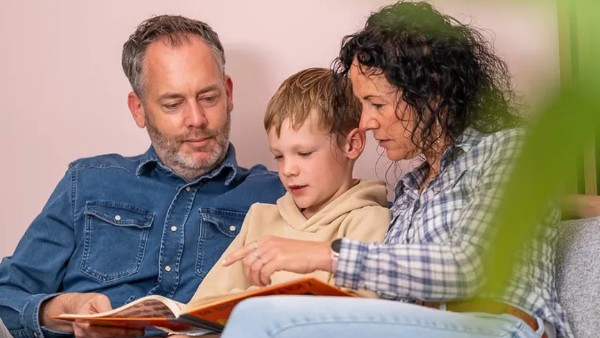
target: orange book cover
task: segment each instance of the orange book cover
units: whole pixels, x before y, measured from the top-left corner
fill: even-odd
[[[350,292],[336,287],[312,277],[305,277],[298,279],[265,287],[242,292],[192,301],[186,305],[164,297],[155,295],[146,296],[115,309],[102,313],[87,315],[63,314],[53,318],[68,320],[84,320],[96,325],[119,327],[140,328],[154,327],[170,333],[185,333],[190,331],[221,332],[225,325],[235,305],[245,299],[252,297],[274,295],[311,295],[334,296],[355,296]]]

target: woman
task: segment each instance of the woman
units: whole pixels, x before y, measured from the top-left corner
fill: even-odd
[[[549,226],[541,228],[539,239],[521,254],[514,275],[503,292],[479,292],[484,280],[482,254],[494,226],[491,215],[522,139],[519,119],[513,115],[511,86],[506,66],[491,50],[478,32],[437,11],[427,4],[399,2],[372,14],[362,30],[345,38],[337,63],[338,75],[351,81],[354,93],[362,103],[361,128],[372,132],[389,159],[395,161],[420,157],[423,163],[397,181],[391,227],[383,244],[369,244],[343,239],[328,243],[294,241],[273,237],[263,239],[230,255],[225,264],[243,259],[246,276],[257,285],[267,285],[272,272],[283,270],[304,273],[319,270],[332,271],[338,286],[373,291],[384,299],[273,296],[248,300],[239,306],[231,317],[223,337],[409,337],[468,337],[487,336],[534,337],[570,337],[571,333],[554,288],[553,265],[557,215],[554,209],[545,221]]]

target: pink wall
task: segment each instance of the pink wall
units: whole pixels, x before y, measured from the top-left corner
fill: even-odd
[[[293,1],[263,0],[197,1],[119,0],[93,1],[65,0],[59,1],[8,0],[0,2],[0,141],[4,151],[0,174],[0,257],[10,255],[29,224],[41,208],[72,159],[101,153],[116,152],[131,155],[144,152],[149,144],[146,133],[135,126],[126,106],[126,95],[130,89],[120,67],[121,45],[139,22],[153,14],[180,14],[207,21],[218,32],[226,48],[228,73],[233,77],[235,105],[233,120],[232,141],[237,145],[240,162],[245,165],[261,162],[272,166],[261,121],[266,103],[282,79],[300,69],[311,66],[328,66],[336,54],[343,36],[360,28],[369,12],[392,0],[315,0]],[[487,30],[494,38],[498,53],[507,59],[518,87],[534,107],[547,91],[558,87],[558,54],[555,4],[551,1],[463,0],[435,0],[439,8]],[[372,141],[358,165],[357,176],[383,178],[387,162],[375,163],[379,156]]]

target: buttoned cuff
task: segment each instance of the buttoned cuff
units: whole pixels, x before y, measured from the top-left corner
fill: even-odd
[[[56,332],[41,326],[40,319],[40,312],[41,304],[45,301],[61,294],[62,293],[57,293],[53,294],[38,294],[31,297],[25,305],[21,313],[21,323],[30,337],[34,337],[39,338],[44,337],[48,338],[55,337],[72,337],[72,333]]]

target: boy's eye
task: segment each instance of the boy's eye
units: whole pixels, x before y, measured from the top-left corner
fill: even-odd
[[[307,157],[311,155],[313,153],[311,152],[301,152],[300,151],[299,156],[303,157]]]
[[[282,159],[284,157],[281,155],[274,155],[274,159],[277,161]]]

